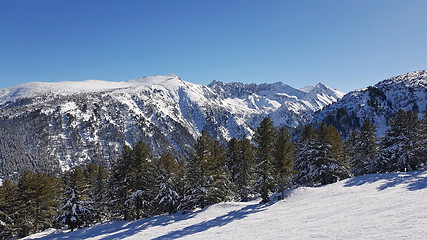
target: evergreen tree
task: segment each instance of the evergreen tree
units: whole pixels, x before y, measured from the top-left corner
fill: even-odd
[[[257,175],[257,179],[255,183],[257,189],[260,194],[262,199],[262,203],[266,203],[270,201],[269,196],[269,192],[274,190],[273,165],[274,158],[273,156],[274,150],[274,146],[276,135],[276,130],[273,125],[273,122],[268,118],[264,118],[257,129],[255,133],[254,139],[255,145],[255,172]]]
[[[378,146],[376,132],[376,127],[369,119],[365,119],[361,127],[359,132],[356,134],[352,134],[354,143],[352,151],[351,167],[351,171],[355,176],[367,174],[375,172],[375,162],[377,155],[378,150]]]
[[[176,212],[181,203],[182,198],[184,174],[183,164],[177,162],[171,153],[164,153],[160,158],[155,160],[153,164],[153,170],[155,177],[155,189],[157,189],[155,199],[154,197],[155,207],[158,213],[164,213],[166,212],[170,214]]]
[[[126,145],[125,145],[123,149],[122,154],[116,163],[112,167],[111,173],[111,177],[109,183],[111,191],[109,195],[112,218],[114,219],[118,218],[118,219],[122,218],[126,220],[130,219],[129,215],[129,211],[125,203],[130,198],[131,194],[131,179],[130,174],[132,170],[132,148]]]
[[[16,207],[15,207],[17,199],[18,188],[17,184],[11,181],[6,179],[0,187],[0,239],[12,239],[17,234],[17,230],[15,225],[16,221]]]
[[[239,156],[238,144],[239,140],[233,137],[228,141],[226,151],[227,160],[225,164],[227,170],[230,174],[230,176],[233,192],[237,191],[236,185],[235,187],[236,178],[239,166],[239,161],[238,154]]]
[[[310,125],[306,125],[303,130],[300,137],[300,143],[302,143],[313,140],[314,139],[316,134],[313,126],[309,124]]]
[[[424,114],[423,118],[419,123],[416,128],[416,133],[414,147],[415,156],[415,160],[417,163],[417,169],[424,169],[427,164],[427,112],[427,108],[424,112]]]
[[[64,197],[62,203],[62,207],[60,210],[60,216],[55,220],[60,224],[65,224],[72,231],[77,228],[89,226],[99,220],[99,209],[96,209],[92,194],[93,188],[91,181],[94,177],[92,172],[97,168],[93,165],[88,165],[85,170],[78,166],[72,171],[66,173],[64,181],[65,187]]]
[[[225,164],[227,160],[225,150],[219,141],[214,141],[212,147],[211,154],[212,158],[208,163],[208,182],[210,190],[208,197],[208,202],[211,204],[229,200],[231,195],[231,185],[230,181],[229,174],[225,169]]]
[[[95,215],[93,209],[88,208],[89,203],[80,199],[80,192],[73,188],[67,188],[68,190],[64,193],[68,197],[66,200],[60,211],[62,212],[60,216],[55,220],[60,223],[67,225],[68,229],[72,231],[77,228],[88,226],[94,221],[93,219]]]
[[[327,127],[325,123],[322,123],[319,128],[315,132],[315,136],[311,138],[311,135],[300,142],[299,146],[298,155],[295,161],[295,169],[299,172],[296,178],[297,183],[304,185],[322,185],[332,183],[350,176],[350,173],[347,168],[345,161],[344,147],[337,130],[332,126]],[[306,127],[308,133],[312,127]]]
[[[419,123],[417,115],[410,111],[405,111],[401,109],[389,121],[390,129],[387,130],[385,135],[381,142],[381,150],[377,162],[379,170],[383,172],[404,171],[410,171],[417,170],[422,163],[420,161],[415,155],[416,153],[415,149],[417,136],[418,123]]]
[[[108,219],[109,219],[108,211],[107,206],[108,208],[108,190],[107,181],[109,176],[109,172],[108,171],[105,167],[101,165],[97,165],[96,178],[95,178],[92,190],[91,198],[94,203],[94,208],[98,210],[96,211],[99,213],[96,217],[96,221],[98,222],[102,222]]]
[[[249,140],[245,136],[242,140],[238,140],[233,138],[229,141],[227,151],[228,160],[227,165],[229,170],[231,174],[231,180],[233,184],[234,189],[233,191],[236,196],[235,198],[240,201],[245,202],[249,200],[249,196],[252,191],[252,187],[254,178],[253,170],[254,162],[254,154],[253,147]]]
[[[150,172],[151,153],[147,145],[140,141],[132,148],[126,145],[123,150],[122,155],[114,165],[113,164],[110,182],[113,196],[110,197],[113,210],[113,217],[122,217],[126,220],[133,219],[138,219],[142,217],[148,217],[150,214],[150,203],[153,198],[151,190],[153,187],[153,181]]]
[[[147,217],[150,215],[149,211],[151,199],[152,199],[151,192],[153,185],[152,179],[150,175],[150,164],[151,154],[149,149],[147,145],[141,141],[134,146],[132,151],[131,168],[130,176],[131,186],[131,197],[125,202],[131,211],[133,219],[139,219],[142,217]]]
[[[359,131],[355,129],[352,129],[344,143],[344,149],[345,147],[347,161],[351,163],[353,160],[356,154],[356,145],[358,144],[359,138]]]
[[[56,216],[59,203],[60,181],[56,178],[43,173],[38,173],[26,172],[20,179],[18,185],[18,199],[17,203],[18,213],[18,220],[17,225],[20,229],[20,235],[21,237],[41,231],[47,228],[52,227],[54,219],[54,216]]]
[[[286,127],[281,127],[278,132],[275,144],[273,164],[274,170],[274,178],[278,189],[281,193],[281,199],[284,199],[284,192],[287,185],[290,181],[294,173],[293,169],[294,165],[294,149],[295,149],[294,145],[291,141],[291,136],[288,131]]]
[[[224,150],[217,140],[214,142],[206,131],[202,131],[202,135],[198,138],[194,148],[194,152],[187,165],[186,178],[187,187],[186,188],[183,208],[190,209],[197,207],[204,208],[205,206],[224,201],[228,198],[230,194],[228,178],[224,170],[224,167],[226,159]]]

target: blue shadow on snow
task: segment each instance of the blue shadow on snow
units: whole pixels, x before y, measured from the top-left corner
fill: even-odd
[[[356,177],[349,180],[345,183],[344,187],[360,186],[369,183],[373,183],[379,181],[386,181],[382,185],[378,187],[378,190],[382,191],[388,188],[395,187],[402,184],[406,185],[406,189],[410,191],[415,191],[427,188],[427,171],[412,171],[414,172],[394,173],[372,174],[361,176]]]

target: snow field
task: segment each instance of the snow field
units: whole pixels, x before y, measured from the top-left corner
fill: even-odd
[[[107,223],[68,233],[64,233],[60,231],[48,230],[43,233],[31,236],[25,239],[126,239],[130,240],[137,239],[246,239],[368,239],[426,239],[427,233],[427,171],[421,172],[379,174],[367,175],[346,180],[333,184],[312,188],[303,187],[287,192],[287,198],[282,201],[274,201],[265,205],[258,204],[259,200],[243,203],[230,202],[218,204],[186,214],[178,213],[171,215],[164,215],[136,221],[115,222]]]

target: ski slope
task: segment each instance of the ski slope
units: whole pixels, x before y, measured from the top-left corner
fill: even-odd
[[[164,215],[136,221],[111,222],[68,233],[60,231],[50,230],[25,238],[29,239],[98,239],[102,240],[121,239],[216,239],[334,239],[427,239],[427,171],[417,171],[419,172],[379,174],[367,175],[346,180],[333,184],[312,188],[299,188],[288,192],[286,200],[280,201],[274,201],[266,205],[261,205],[256,201],[241,203],[222,203],[186,214],[179,213],[172,215]]]

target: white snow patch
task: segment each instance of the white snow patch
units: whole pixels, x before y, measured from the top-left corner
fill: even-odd
[[[427,197],[427,171],[422,172],[396,173],[367,175],[346,180],[334,184],[312,188],[299,188],[287,193],[285,200],[261,206],[257,201],[242,203],[235,202],[216,204],[205,209],[186,214],[179,213],[154,217],[137,221],[112,222],[83,229],[68,233],[56,233],[50,229],[46,234],[37,236],[33,235],[25,239],[35,239],[43,237],[43,239],[155,239],[246,239],[359,239],[425,239],[427,232],[425,225],[427,221],[427,206],[424,201]]]

